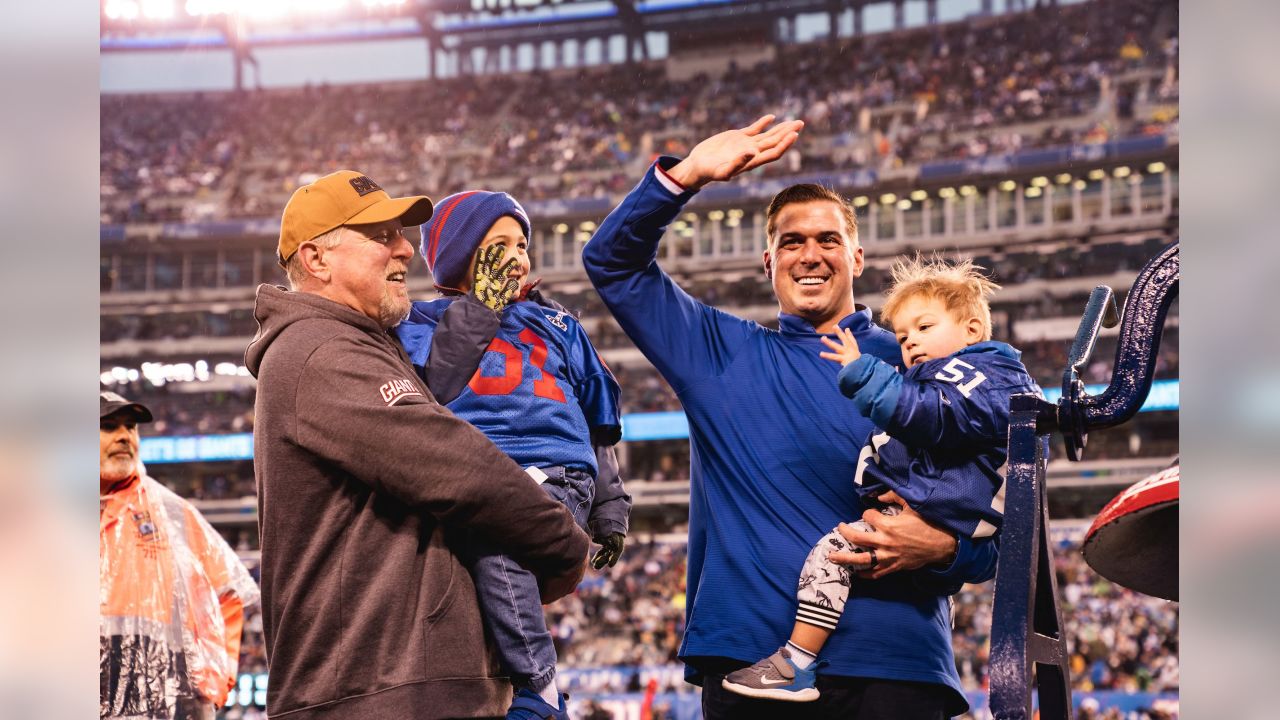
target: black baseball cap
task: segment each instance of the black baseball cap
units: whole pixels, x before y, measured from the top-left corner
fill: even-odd
[[[113,392],[105,391],[100,393],[100,420],[117,414],[128,413],[136,422],[143,423],[153,422],[152,412],[143,404],[131,401]]]

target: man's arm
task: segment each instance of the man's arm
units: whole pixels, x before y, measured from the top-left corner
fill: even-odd
[[[991,538],[976,540],[962,538],[931,524],[890,491],[877,498],[883,503],[902,505],[903,511],[896,515],[886,515],[874,509],[867,509],[861,518],[874,528],[871,532],[863,532],[844,524],[839,525],[841,534],[860,547],[875,550],[875,565],[873,569],[871,554],[866,552],[848,552],[830,553],[829,558],[834,562],[849,566],[862,577],[875,580],[891,573],[923,568],[935,577],[940,587],[955,584],[984,582],[994,576],[998,554],[998,544]]]
[[[796,120],[765,131],[773,116],[766,116],[748,128],[723,132],[698,144],[686,159],[660,158],[622,203],[609,214],[583,250],[583,264],[589,278],[624,331],[678,392],[694,378],[717,375],[747,336],[745,322],[697,302],[674,283],[657,265],[658,245],[665,231],[697,189],[714,180],[725,180],[777,158],[793,143],[802,124]]]
[[[486,350],[500,328],[501,316],[483,304],[472,295],[466,295],[452,302],[442,315],[433,335],[425,367],[425,379],[433,395],[443,405],[450,403],[462,392],[477,370]]]
[[[501,316],[487,307],[471,294],[450,300],[439,300],[414,303],[408,318],[394,329],[395,335],[408,356],[416,372],[440,404],[446,405],[459,395],[476,372],[487,348],[499,329]]]
[[[362,339],[340,335],[313,352],[302,372],[298,390],[296,442],[356,479],[454,526],[465,527],[481,535],[540,577],[545,602],[571,592],[583,574],[589,541],[564,507],[550,498],[519,467],[480,432],[420,392],[408,366],[379,351],[364,347]]]

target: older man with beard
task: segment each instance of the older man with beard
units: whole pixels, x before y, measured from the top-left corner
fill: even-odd
[[[235,683],[245,607],[258,601],[258,588],[234,552],[193,506],[141,472],[138,424],[152,421],[150,409],[110,392],[100,393],[100,717],[157,720],[211,720]]]
[[[428,197],[392,198],[371,179],[355,171],[339,171],[298,189],[284,209],[278,252],[293,290],[260,286],[255,312],[260,328],[245,357],[258,382],[255,416],[255,472],[258,484],[265,638],[271,676],[267,712],[300,720],[325,717],[448,718],[500,716],[511,700],[511,688],[486,640],[474,584],[457,557],[463,539],[473,533],[536,574],[544,603],[571,592],[584,572],[589,540],[569,514],[484,435],[437,403],[390,332],[410,311],[405,275],[415,250],[402,229],[428,221],[434,209]]]

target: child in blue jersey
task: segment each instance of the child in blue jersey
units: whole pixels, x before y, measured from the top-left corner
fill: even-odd
[[[852,334],[841,328],[838,342],[824,336],[823,342],[831,349],[820,356],[844,365],[838,376],[839,387],[879,429],[861,450],[854,482],[860,497],[873,504],[889,490],[928,521],[957,534],[979,539],[998,532],[1003,512],[1009,400],[1013,394],[1041,392],[1020,361],[1020,352],[1005,343],[992,341],[988,297],[999,288],[967,260],[956,265],[918,259],[896,265],[881,316],[894,329],[907,370],[902,374],[880,359],[861,353]],[[746,696],[802,702],[819,698],[815,683],[818,654],[840,621],[851,587],[850,571],[831,554],[864,551],[836,530],[823,537],[809,554],[799,580],[797,617],[789,642],[774,655],[725,677],[723,687]],[[851,524],[854,530],[871,532],[871,526],[861,520]],[[895,515],[901,508],[889,504],[882,512]],[[875,550],[870,548],[873,570],[877,565]]]
[[[524,208],[507,193],[468,191],[449,196],[437,204],[433,218],[423,226],[421,251],[444,298],[414,303],[408,318],[395,329],[401,344],[437,399],[460,417],[477,427],[568,509],[602,547],[592,562],[597,569],[615,564],[623,549],[631,502],[623,489],[613,445],[620,439],[619,385],[598,355],[576,318],[525,282],[530,270],[528,251],[530,224]],[[556,652],[546,626],[535,576],[495,549],[472,541],[467,550],[480,604],[502,664],[517,690],[507,718],[568,718],[555,681]]]

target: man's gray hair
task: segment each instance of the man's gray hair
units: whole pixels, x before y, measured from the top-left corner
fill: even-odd
[[[306,269],[301,260],[301,252],[297,250],[286,262],[285,270],[291,289],[296,291],[306,281],[309,276]],[[332,249],[341,243],[344,235],[344,226],[339,226],[316,237],[309,241],[324,249]]]

